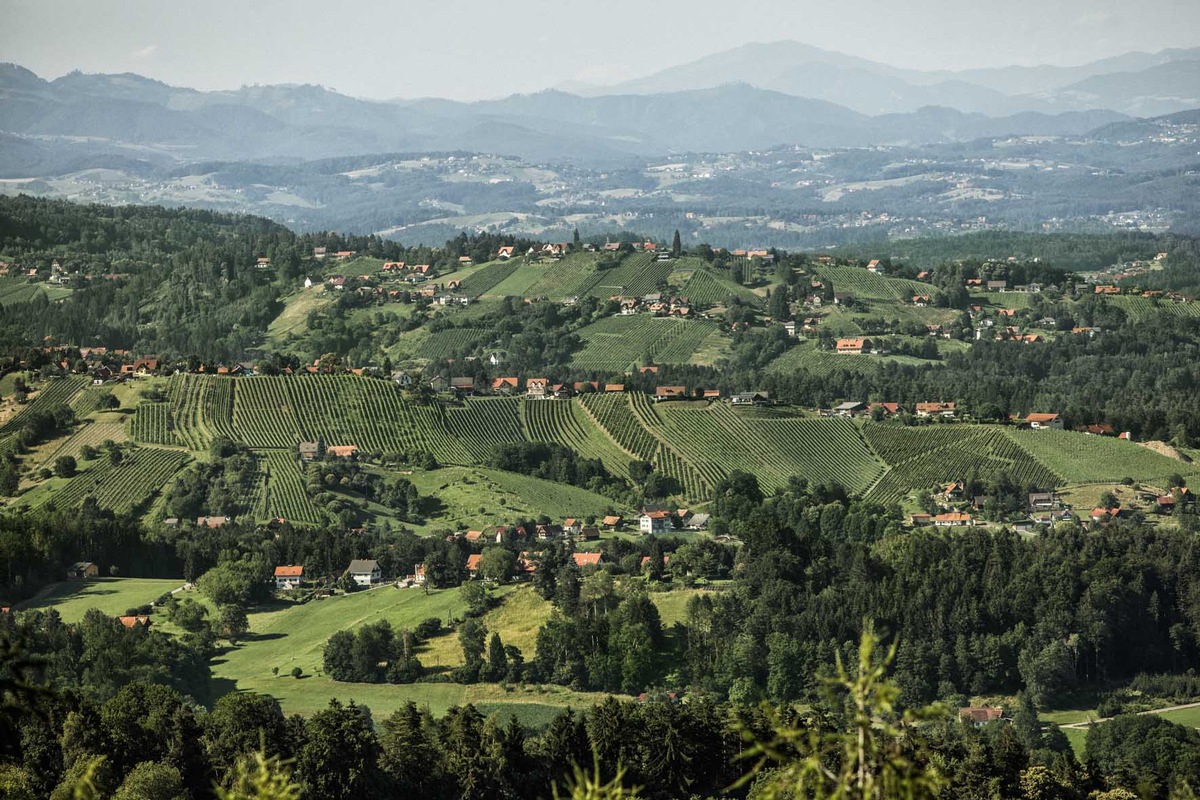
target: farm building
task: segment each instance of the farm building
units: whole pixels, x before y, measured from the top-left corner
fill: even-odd
[[[973,519],[971,515],[963,512],[950,512],[934,516],[933,523],[935,527],[948,527],[969,526],[973,525]]]
[[[664,533],[671,528],[670,513],[666,511],[650,511],[642,514],[639,518],[639,528],[642,534],[653,534]]]
[[[332,445],[328,447],[326,451],[327,455],[337,458],[349,458],[356,455],[359,449],[357,445],[353,444],[345,445]]]
[[[1058,414],[1046,413],[1030,413],[1021,422],[1028,424],[1030,428],[1037,430],[1063,430],[1063,423],[1061,418]]]
[[[222,527],[229,522],[228,516],[201,516],[196,519],[197,527],[213,528],[213,529]]]
[[[991,722],[1003,719],[1003,708],[991,707],[965,707],[959,709],[959,718],[971,724],[975,727],[980,728]]]
[[[275,585],[277,590],[288,590],[298,588],[303,579],[303,566],[299,565],[282,565],[275,567],[274,574]]]
[[[866,412],[867,408],[865,403],[853,401],[848,401],[840,404],[833,409],[833,413],[838,416],[849,417],[857,416]]]
[[[735,394],[731,396],[731,403],[735,405],[765,405],[769,403],[769,394],[766,392],[746,392]]]
[[[368,587],[381,580],[381,570],[376,560],[368,559],[354,559],[348,566],[347,571],[358,586]]]
[[[918,417],[940,416],[950,418],[957,416],[956,402],[927,402],[916,404],[916,413]]]
[[[655,388],[655,402],[679,399],[686,399],[687,395],[687,391],[685,386],[661,386]]]
[[[118,617],[118,621],[126,628],[137,628],[148,629],[151,624],[151,620],[149,616],[145,615],[127,615]]]
[[[478,574],[481,564],[482,558],[482,554],[473,554],[468,556],[466,563],[466,568],[470,576],[474,577]]]
[[[503,394],[510,394],[517,391],[519,386],[519,379],[515,377],[497,377],[492,380],[491,385],[491,389],[494,393]]]
[[[543,399],[550,395],[549,391],[550,385],[547,378],[532,378],[528,379],[527,384],[526,394],[528,398],[537,399]]]
[[[599,566],[603,560],[603,554],[599,552],[577,552],[572,554],[572,558],[577,567],[581,568],[589,566]]]
[[[98,565],[92,562],[76,562],[68,569],[67,576],[69,580],[83,580],[98,577],[99,573]]]
[[[298,443],[298,452],[301,458],[306,461],[311,461],[322,456],[323,452],[322,442],[319,440]]]
[[[474,377],[452,377],[449,382],[449,386],[450,390],[459,395],[473,395],[475,388]]]
[[[839,354],[864,354],[871,352],[871,341],[867,338],[844,338],[837,341],[836,349]]]

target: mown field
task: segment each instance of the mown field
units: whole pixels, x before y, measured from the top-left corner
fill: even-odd
[[[217,696],[232,691],[257,691],[278,697],[286,713],[310,714],[326,706],[331,698],[368,705],[378,720],[412,700],[441,715],[450,706],[473,702],[485,713],[498,713],[504,718],[513,715],[528,725],[542,726],[565,706],[583,707],[595,703],[602,695],[574,692],[558,687],[506,688],[492,684],[468,686],[446,683],[420,683],[408,685],[347,684],[335,682],[322,675],[322,651],[331,633],[386,619],[395,630],[410,628],[433,616],[444,622],[462,617],[465,609],[457,590],[396,589],[388,586],[348,595],[315,600],[303,605],[286,604],[250,613],[251,633],[244,642],[223,652],[212,662]],[[441,640],[436,651],[419,652],[419,658],[439,661],[438,652],[449,650]],[[506,618],[528,630],[528,622],[516,614],[489,617],[495,622]],[[297,679],[289,675],[296,666],[302,669],[304,677]],[[510,635],[514,642],[527,642],[528,636]],[[458,645],[453,633],[441,637]],[[508,627],[496,627],[503,637]]]
[[[94,608],[109,616],[122,616],[127,610],[152,603],[160,597],[183,586],[184,580],[178,579],[123,578],[102,577],[97,579],[82,581],[66,581],[52,585],[37,597],[20,605],[18,610],[46,610],[53,609],[68,623],[80,621],[89,609]]]

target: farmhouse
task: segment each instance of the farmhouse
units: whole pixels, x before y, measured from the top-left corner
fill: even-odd
[[[679,399],[686,399],[687,393],[685,386],[661,386],[655,388],[655,402]]]
[[[932,515],[925,513],[915,513],[911,515],[910,520],[911,524],[915,527],[920,526],[926,526],[932,524]]]
[[[277,590],[288,590],[298,588],[303,579],[303,566],[299,565],[276,566],[274,573],[275,586]]]
[[[706,513],[698,513],[691,516],[687,521],[685,527],[689,530],[695,530],[697,531],[706,529],[710,520],[710,514]]]
[[[854,401],[848,401],[840,404],[833,409],[833,414],[838,416],[849,417],[854,417],[866,412],[867,408],[865,403]]]
[[[492,380],[491,385],[491,389],[494,393],[503,394],[510,394],[518,390],[519,384],[518,378],[514,377],[497,377]]]
[[[545,378],[530,378],[527,382],[527,387],[526,394],[528,398],[538,399],[542,399],[548,396],[549,381]]]
[[[482,554],[473,554],[468,556],[466,563],[466,568],[470,576],[474,577],[477,576],[481,564],[482,558]]]
[[[69,580],[83,580],[98,577],[99,573],[98,566],[92,562],[76,562],[68,569],[67,576]]]
[[[949,418],[957,416],[956,402],[926,402],[916,404],[916,413],[918,417],[922,417],[939,416]]]
[[[619,515],[610,515],[604,517],[602,520],[602,524],[606,530],[614,531],[620,528],[623,522],[623,518]]]
[[[151,624],[150,616],[145,615],[129,615],[117,617],[118,621],[126,628],[137,628],[148,629]]]
[[[868,409],[872,413],[879,409],[881,410],[884,416],[893,416],[899,413],[901,409],[899,403],[887,402],[874,402],[869,404]]]
[[[1063,423],[1058,414],[1042,413],[1030,413],[1022,421],[1034,430],[1063,430]]]
[[[346,571],[359,586],[368,587],[381,580],[381,571],[377,561],[368,559],[354,559],[350,563]]]
[[[327,448],[326,452],[328,456],[338,458],[349,458],[355,456],[359,449],[357,445],[352,444],[346,445],[332,445]]]
[[[322,456],[323,452],[322,442],[319,440],[315,441],[300,442],[298,446],[298,451],[301,458],[306,461],[311,461]]]
[[[1007,280],[988,280],[986,286],[987,290],[990,292],[1000,292],[1004,291],[1008,288],[1008,284]]]
[[[580,529],[579,538],[583,541],[592,541],[600,539],[600,532],[598,528],[594,526],[585,526]]]
[[[603,560],[603,554],[599,552],[576,552],[572,554],[572,558],[576,566],[581,568],[589,566],[599,566]]]
[[[869,339],[865,338],[847,338],[837,340],[836,350],[840,354],[860,354],[869,353],[871,349],[871,343]]]
[[[196,527],[214,528],[212,529],[223,527],[230,519],[226,516],[201,516],[196,519]]]
[[[664,533],[671,528],[670,513],[666,511],[650,511],[642,514],[639,518],[639,528],[642,534],[653,534]]]
[[[502,259],[508,259],[514,256],[515,252],[515,246],[501,246],[497,252],[497,258]]]
[[[973,525],[973,520],[971,515],[963,512],[949,512],[934,516],[933,521],[935,527],[945,527],[968,526]]]
[[[735,405],[765,405],[769,403],[769,394],[766,392],[746,392],[735,394],[731,396],[731,403]]]
[[[1001,720],[1003,719],[1003,708],[989,707],[965,707],[959,709],[959,717],[977,728],[981,728],[990,722]]]
[[[449,387],[452,392],[459,395],[474,395],[475,383],[473,377],[451,377],[449,383]]]

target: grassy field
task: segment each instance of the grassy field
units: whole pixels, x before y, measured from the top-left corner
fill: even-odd
[[[322,286],[300,291],[282,299],[285,304],[283,312],[270,323],[267,332],[268,341],[273,344],[280,345],[297,340],[308,331],[308,317],[311,312],[320,310],[332,304],[335,298]]]
[[[86,581],[67,581],[52,585],[47,593],[33,600],[27,601],[19,606],[19,610],[56,610],[65,622],[77,622],[93,607],[107,615],[120,617],[129,609],[151,603],[163,595],[182,586],[184,582],[180,579],[116,578],[99,578]]]
[[[422,683],[407,685],[348,684],[334,682],[320,673],[324,643],[333,632],[385,619],[396,629],[409,628],[432,616],[444,621],[462,616],[464,609],[457,590],[432,591],[428,594],[420,590],[383,587],[350,595],[315,600],[303,605],[286,605],[250,614],[251,633],[246,641],[214,658],[213,669],[217,696],[232,691],[258,691],[278,697],[286,713],[310,714],[326,706],[331,698],[368,705],[378,720],[412,700],[440,714],[452,705],[475,702],[484,713],[497,713],[503,717],[514,715],[527,725],[544,726],[562,707],[592,705],[602,695],[572,692],[558,687],[510,688],[486,684],[471,686],[444,683]],[[289,676],[293,667],[301,667],[305,677],[298,679]],[[513,635],[514,644],[524,640],[518,635]],[[423,661],[436,655],[421,653]],[[452,635],[443,638],[458,644]],[[278,677],[271,671],[278,666]]]
[[[536,653],[537,631],[550,618],[552,611],[551,603],[542,599],[530,586],[524,584],[502,594],[499,605],[486,613],[482,620],[490,634],[498,631],[504,644],[518,647],[526,661],[532,660]],[[458,667],[463,663],[461,647],[455,633],[432,638],[419,654],[424,667],[433,669]]]

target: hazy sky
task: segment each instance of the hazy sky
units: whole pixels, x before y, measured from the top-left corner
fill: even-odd
[[[571,0],[193,0],[0,0],[0,61],[13,61],[51,79],[76,68],[89,72],[138,72],[170,83],[206,89],[231,88],[250,83],[314,82],[354,96],[377,98],[433,96],[470,99],[534,91],[569,80],[608,83],[645,74],[747,42],[790,39],[905,67],[935,69],[1041,63],[1074,64],[1129,51],[1200,45],[1200,0],[859,0],[735,0],[602,0],[586,4]]]

